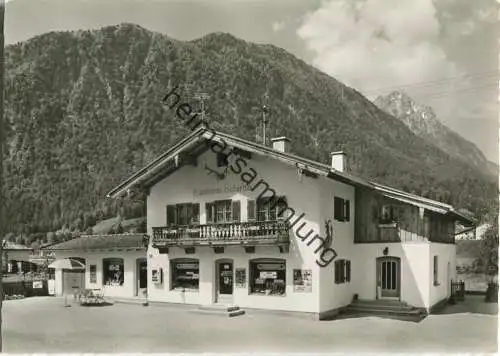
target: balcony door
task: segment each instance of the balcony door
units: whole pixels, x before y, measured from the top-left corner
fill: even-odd
[[[401,280],[401,276],[400,259],[396,257],[381,257],[377,259],[377,295],[378,299],[400,299]]]
[[[234,283],[233,268],[233,261],[229,259],[222,259],[215,262],[216,276],[216,303],[231,304],[233,300],[233,287]]]

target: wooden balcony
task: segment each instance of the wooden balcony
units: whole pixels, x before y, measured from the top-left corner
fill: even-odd
[[[267,245],[288,245],[290,240],[289,237],[289,226],[287,222],[281,221],[267,221],[263,222],[246,222],[224,223],[211,224],[187,226],[161,227],[153,227],[153,239],[152,243],[154,247],[161,247],[178,246],[182,247],[191,246],[217,246],[240,245],[248,246]]]

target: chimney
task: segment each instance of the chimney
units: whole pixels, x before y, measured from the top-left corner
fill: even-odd
[[[289,145],[290,139],[286,138],[288,137],[281,136],[283,137],[272,138],[271,140],[273,145],[273,149],[281,152],[285,152],[285,153],[289,152]]]
[[[346,166],[346,154],[342,151],[339,151],[335,152],[331,152],[331,158],[332,156],[331,163],[331,168],[341,172],[345,171],[347,167]]]

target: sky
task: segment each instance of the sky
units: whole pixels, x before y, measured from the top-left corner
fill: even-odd
[[[48,31],[90,29],[127,22],[136,24],[179,40],[191,40],[212,32],[226,32],[247,41],[275,44],[347,85],[355,88],[371,99],[395,90],[404,90],[419,103],[431,106],[441,121],[465,138],[475,143],[491,161],[498,162],[499,146],[498,142],[499,128],[499,55],[498,2],[491,0],[251,0],[9,0],[6,7],[5,38],[7,44],[25,40]]]

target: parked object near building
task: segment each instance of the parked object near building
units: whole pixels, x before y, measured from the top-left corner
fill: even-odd
[[[498,282],[496,282],[492,281],[488,283],[488,287],[486,293],[485,301],[489,303],[498,303],[498,293],[499,289]]]
[[[360,301],[395,300],[426,311],[451,296],[451,281],[455,275],[455,224],[473,225],[474,221],[458,213],[452,206],[410,194],[356,177],[348,172],[344,152],[333,152],[331,164],[318,163],[289,153],[289,140],[282,138],[273,140],[273,148],[201,127],[112,190],[107,196],[116,198],[140,189],[147,191],[147,228],[151,239],[147,253],[148,278],[152,281],[148,289],[148,301],[203,305],[222,304],[242,307],[310,313],[320,318],[332,317],[350,304],[355,293]]]

